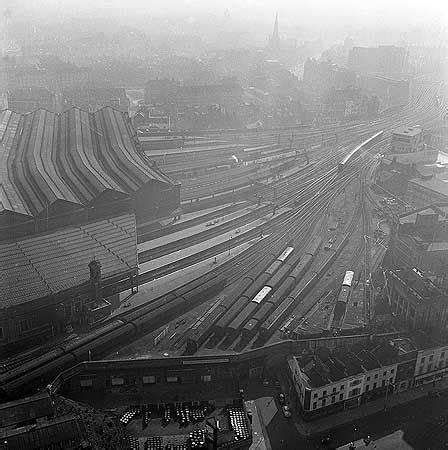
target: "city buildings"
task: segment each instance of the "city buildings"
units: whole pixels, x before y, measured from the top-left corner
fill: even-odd
[[[405,48],[388,45],[387,46],[371,47],[354,47],[350,50],[348,58],[348,67],[353,70],[360,73],[369,73],[390,75],[399,74],[408,71],[407,52]]]
[[[125,88],[93,87],[75,88],[67,88],[62,90],[60,102],[61,102],[60,110],[65,110],[74,106],[81,108],[90,112],[94,112],[104,107],[109,106],[122,112],[129,113],[130,101],[126,95]]]
[[[57,57],[49,55],[30,58],[25,58],[20,60],[14,59],[7,63],[3,63],[6,89],[10,90],[33,87],[45,88],[51,90],[58,90],[76,85],[81,86],[87,86],[91,81],[91,71],[87,68],[77,66],[63,61]]]
[[[375,75],[359,74],[357,77],[357,86],[361,88],[367,95],[376,96],[379,100],[381,110],[407,105],[409,100],[409,79],[405,78],[394,78]]]
[[[350,351],[331,351],[323,349],[293,357],[289,360],[290,375],[302,416],[306,420],[310,420],[360,405],[371,400],[384,397],[384,407],[387,407],[387,396],[429,383],[434,383],[448,376],[448,345],[442,345],[422,334],[417,334],[412,336],[398,336],[387,339],[378,344],[372,344],[362,349],[354,348]]]
[[[410,329],[425,329],[436,335],[442,336],[446,336],[448,325],[448,295],[420,270],[416,268],[405,268],[401,269],[393,269],[386,271],[386,284],[387,294],[394,314],[397,320]]]
[[[291,358],[289,362],[291,377],[299,399],[303,416],[309,419],[345,409],[359,406],[366,396],[391,389],[395,382],[397,367],[397,362],[394,357],[394,352],[389,346],[381,344],[373,348],[362,350],[358,352],[352,351],[329,352],[324,350]]]
[[[360,88],[350,87],[338,89],[332,88],[324,98],[324,107],[323,112],[332,117],[339,119],[353,119],[358,118],[373,117],[378,114],[379,103],[376,97],[369,98],[368,96],[362,94]]]
[[[355,72],[346,69],[338,66],[330,61],[324,61],[308,58],[304,65],[303,81],[307,91],[313,92],[319,95],[324,95],[331,89],[342,89],[356,86],[356,76]]]
[[[7,108],[17,113],[26,113],[31,112],[37,109],[44,109],[49,111],[56,112],[58,107],[57,102],[57,95],[52,91],[44,87],[30,87],[26,88],[16,89],[7,92]]]

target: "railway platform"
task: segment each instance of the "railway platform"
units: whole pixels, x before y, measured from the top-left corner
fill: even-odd
[[[244,217],[246,215],[252,212],[261,211],[267,204],[263,204],[259,206],[253,205],[248,206],[233,212],[193,226],[185,229],[181,230],[138,244],[138,248],[139,252],[157,248],[169,244],[171,244],[176,241],[187,237],[191,237],[211,228],[225,224]],[[199,214],[192,217],[199,217],[202,215]],[[193,218],[190,217],[184,220],[190,220]]]
[[[120,307],[113,311],[112,316],[123,313],[127,308],[137,306],[145,303],[163,295],[183,285],[192,279],[204,275],[215,268],[220,266],[249,248],[260,240],[258,238],[249,241],[239,246],[232,249],[230,253],[226,251],[216,255],[216,262],[214,257],[212,257],[185,268],[149,282],[140,286],[138,292],[130,296],[126,293],[122,293],[120,301]]]
[[[233,246],[232,239],[233,238],[261,227],[268,223],[269,219],[273,217],[278,217],[284,214],[290,210],[290,208],[284,207],[277,210],[274,216],[260,218],[252,221],[246,225],[240,226],[213,238],[201,242],[155,259],[151,260],[139,265],[139,269],[140,273],[150,271],[175,262],[182,259],[189,257],[204,250],[209,249],[215,246],[228,242],[229,253]],[[183,231],[183,236],[187,238],[190,234],[188,229]]]

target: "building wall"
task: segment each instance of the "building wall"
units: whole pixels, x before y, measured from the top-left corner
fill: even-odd
[[[358,406],[361,401],[361,396],[365,393],[394,384],[397,370],[397,363],[378,368],[333,382],[321,387],[315,388],[310,387],[306,374],[302,371],[296,358],[293,358],[289,363],[292,379],[304,413],[315,413],[319,410],[342,403],[343,407],[350,406],[348,407]]]

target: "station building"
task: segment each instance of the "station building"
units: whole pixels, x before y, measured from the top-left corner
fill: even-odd
[[[150,221],[177,208],[179,203],[180,185],[150,165],[138,151],[138,145],[127,114],[106,106],[92,114],[75,107],[58,114],[41,109],[28,114],[20,114],[7,110],[0,112],[0,265],[2,272],[0,283],[0,349],[7,354],[60,334],[87,329],[109,314],[117,307],[119,292],[137,287],[137,223]]]
[[[38,110],[28,114],[18,114],[8,110],[0,111],[0,169],[2,173],[2,182],[0,188],[0,239],[9,239],[107,217],[112,217],[130,211],[134,212],[138,223],[149,221],[157,217],[165,215],[178,207],[180,199],[180,185],[152,166],[138,151],[138,142],[127,114],[106,106],[92,114],[75,107],[59,114],[43,110]]]
[[[118,307],[118,295],[120,291],[136,288],[138,271],[135,216],[131,213],[72,226],[60,230],[42,233],[14,240],[0,242],[0,265],[2,273],[0,280],[0,353],[12,354],[27,347],[70,331],[87,330]]]

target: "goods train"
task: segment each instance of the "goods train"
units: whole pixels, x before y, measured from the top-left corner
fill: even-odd
[[[343,172],[350,163],[351,162],[358,157],[362,150],[365,150],[369,148],[380,140],[384,133],[384,131],[379,131],[372,136],[368,139],[363,142],[342,159],[338,166],[338,172]]]

